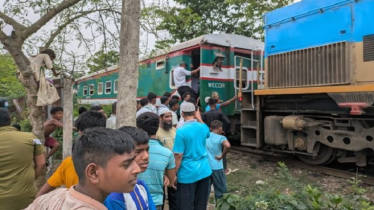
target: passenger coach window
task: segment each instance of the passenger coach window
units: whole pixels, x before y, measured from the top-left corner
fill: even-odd
[[[98,90],[97,91],[98,95],[102,95],[103,93],[103,82],[99,82],[101,83],[98,83]]]
[[[164,68],[165,66],[165,59],[161,60],[160,60],[156,62],[156,70],[159,70]]]
[[[114,85],[113,89],[114,93],[117,93],[118,92],[117,87],[118,89],[118,80],[116,80],[114,81]]]
[[[89,95],[93,95],[94,93],[94,86],[92,83],[89,87]]]
[[[83,89],[83,95],[86,96],[87,96],[88,92],[88,90],[87,86],[84,86]]]
[[[176,68],[173,68],[170,72],[169,85],[171,89],[177,89],[176,85],[175,84],[173,75],[174,73],[174,69]]]
[[[107,81],[105,84],[105,92],[106,94],[110,94],[112,89],[112,82],[111,81]]]

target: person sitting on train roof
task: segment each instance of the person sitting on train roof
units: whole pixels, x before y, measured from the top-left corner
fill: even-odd
[[[156,114],[157,114],[157,109],[155,105],[156,104],[157,96],[155,93],[151,92],[149,92],[147,96],[148,101],[149,101],[148,105],[148,109],[150,109],[150,111]]]
[[[216,109],[217,110],[222,110],[220,109],[226,106],[227,106],[233,102],[238,98],[236,94],[233,98],[232,98],[222,103],[222,102],[219,98],[219,94],[217,92],[213,92],[211,97],[210,98],[216,99],[217,100]],[[210,109],[209,103],[206,107],[205,112],[208,112]],[[209,98],[210,97],[206,97],[205,100],[206,103],[208,103]]]
[[[114,102],[112,105],[112,111],[111,116],[107,119],[106,126],[107,128],[116,129],[116,112],[117,102]]]
[[[194,74],[200,71],[200,68],[196,68],[198,69],[192,71],[188,71],[184,68],[186,68],[186,63],[184,62],[182,62],[179,67],[176,67],[174,71],[173,77],[175,84],[176,85],[178,89],[177,89],[180,96],[183,96],[185,92],[189,92],[193,95],[190,95],[194,98],[196,98],[194,91],[188,85],[186,81],[186,76],[191,76],[191,74]]]

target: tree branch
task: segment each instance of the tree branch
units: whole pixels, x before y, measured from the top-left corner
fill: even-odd
[[[112,38],[116,39],[117,38],[118,40],[118,36],[114,36],[116,35],[114,34],[109,30],[108,29],[106,26],[107,25],[103,25],[101,24],[97,21],[91,18],[87,17],[84,17],[87,19],[97,24],[98,25],[103,27],[103,31],[105,34],[105,31],[110,34]]]
[[[4,20],[4,22],[12,26],[14,26],[12,27],[18,30],[24,30],[26,27],[23,25],[19,23],[13,19],[2,12],[0,10],[0,18]]]
[[[36,32],[43,26],[56,16],[58,14],[64,10],[76,4],[82,0],[65,0],[57,7],[51,10],[37,21],[30,26],[26,28],[23,32],[22,37],[23,39],[27,39],[30,36]]]
[[[0,39],[3,44],[4,44],[3,41],[4,43],[7,38],[7,36],[1,29],[0,31]]]
[[[78,15],[74,17],[69,19],[63,24],[58,27],[55,32],[53,32],[48,40],[45,45],[46,48],[50,48],[49,47],[57,36],[61,33],[62,30],[74,21],[89,14],[96,12],[105,11],[113,11],[109,9],[98,9],[96,10],[86,11],[82,12]]]

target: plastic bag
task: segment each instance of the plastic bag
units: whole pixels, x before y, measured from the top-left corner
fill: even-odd
[[[60,99],[56,88],[48,82],[46,81],[45,74],[43,70],[41,70],[40,75],[40,80],[39,88],[37,96],[37,106],[46,106],[55,102]]]

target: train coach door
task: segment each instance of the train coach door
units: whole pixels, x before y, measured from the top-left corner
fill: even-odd
[[[191,51],[191,64],[190,69],[191,71],[196,69],[200,67],[201,63],[201,54],[200,47]],[[200,72],[196,73],[198,74],[192,75],[191,76],[191,88],[197,93],[198,97],[200,93],[200,87],[201,81],[200,76]],[[196,99],[197,101],[197,98]]]
[[[200,57],[201,55],[200,48],[192,51],[191,52],[191,65],[192,63],[195,69],[199,67],[200,65],[201,57]]]

